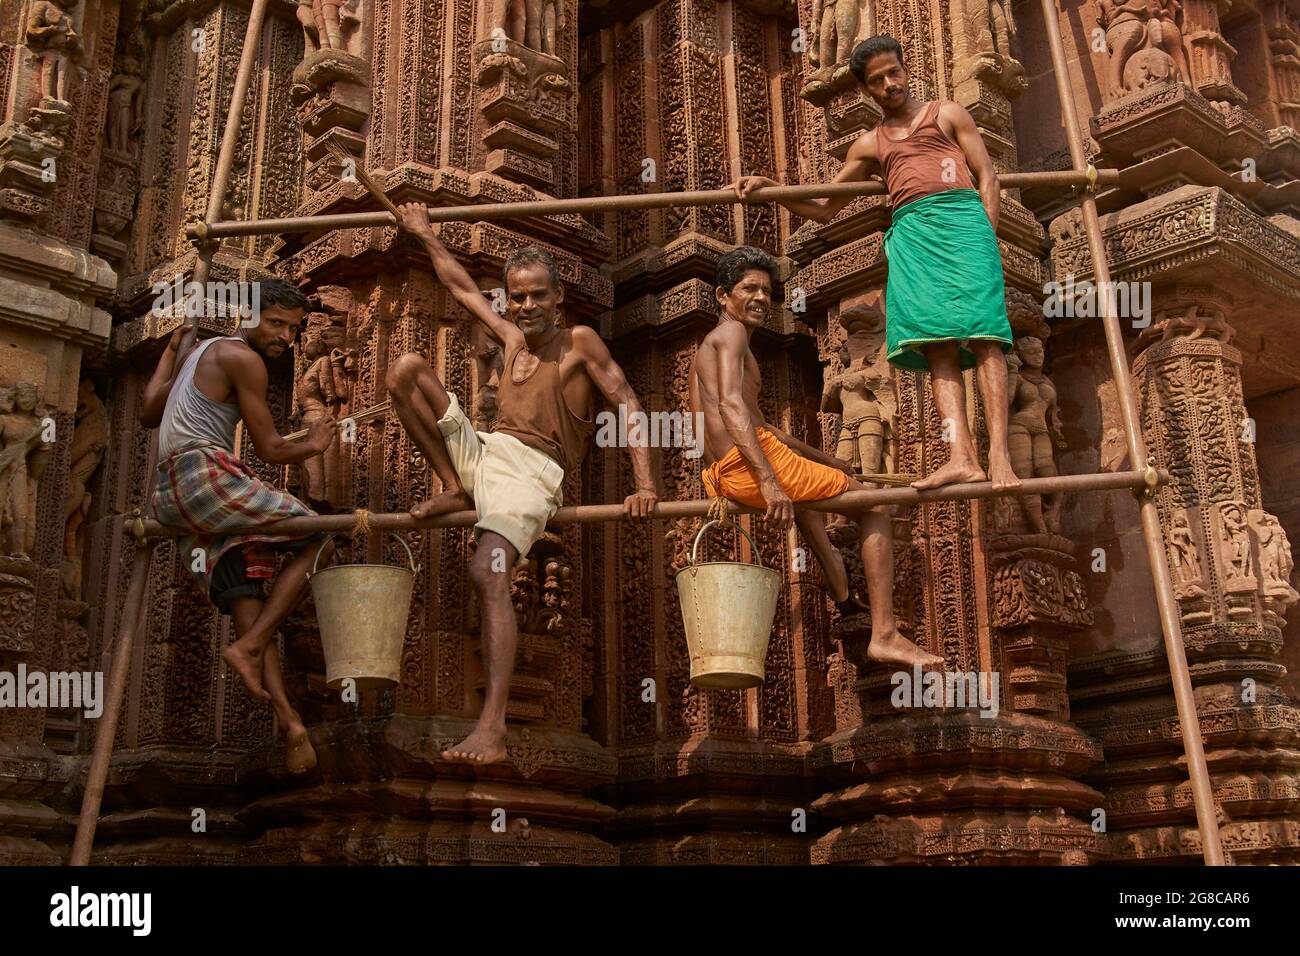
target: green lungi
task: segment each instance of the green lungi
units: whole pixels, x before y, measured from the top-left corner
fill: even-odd
[[[1012,349],[1013,337],[1006,311],[1003,270],[998,244],[977,190],[960,188],[931,194],[896,209],[884,240],[888,266],[886,297],[886,339],[888,360],[900,369],[928,371],[928,361],[918,347],[930,342],[958,341],[960,368],[973,368],[976,356],[963,345],[969,339],[986,339],[1002,342],[1004,354]]]

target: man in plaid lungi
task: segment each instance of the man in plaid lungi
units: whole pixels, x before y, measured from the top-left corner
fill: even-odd
[[[292,464],[324,452],[333,442],[337,424],[328,415],[314,422],[306,442],[289,442],[277,433],[267,403],[268,361],[292,348],[305,315],[307,301],[295,288],[280,280],[270,279],[252,283],[257,308],[241,322],[236,335],[209,339],[182,352],[183,329],[173,335],[142,397],[140,419],[147,427],[160,427],[158,476],[152,502],[160,522],[193,532],[180,540],[179,554],[215,607],[233,618],[237,639],[222,654],[254,696],[272,702],[288,742],[287,767],[301,773],[317,763],[305,726],[286,696],[274,637],[280,625],[305,594],[307,576],[322,536],[290,538],[227,531],[316,513],[294,497],[262,481],[234,452],[235,427],[240,420],[259,457],[272,464]],[[277,578],[278,552],[287,552],[292,556]],[[333,547],[327,542],[322,557],[327,563]],[[268,595],[264,582],[275,579]]]

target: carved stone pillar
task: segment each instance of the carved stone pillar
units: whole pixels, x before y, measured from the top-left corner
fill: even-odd
[[[1225,319],[1234,307],[1233,298],[1219,287],[1180,284],[1157,288],[1153,320],[1136,341],[1132,367],[1147,445],[1156,461],[1172,478],[1156,495],[1225,848],[1237,863],[1283,863],[1295,860],[1300,833],[1287,810],[1297,793],[1294,767],[1274,759],[1272,748],[1295,738],[1299,710],[1279,684],[1282,616],[1298,596],[1290,584],[1290,551],[1280,522],[1262,508],[1252,426],[1242,399],[1242,353],[1231,343],[1235,332]],[[1085,658],[1072,673],[1082,723],[1103,738],[1107,763],[1090,779],[1106,793],[1107,826],[1115,858],[1128,862],[1198,858],[1200,853],[1185,762],[1158,629],[1139,643],[1145,621],[1138,620],[1124,652]],[[1137,558],[1109,548],[1111,561]]]
[[[1280,0],[1263,5],[1262,13],[1268,41],[1269,61],[1273,81],[1270,99],[1274,101],[1280,125],[1300,129],[1300,16]]]
[[[840,788],[824,794],[813,805],[834,827],[813,845],[813,863],[933,863],[1005,861],[1082,864],[1105,855],[1106,842],[1090,825],[1101,795],[1078,779],[1101,758],[1099,742],[1070,724],[1065,669],[1070,634],[1093,620],[1069,541],[1052,530],[1038,532],[1017,501],[946,502],[915,509],[909,538],[895,563],[895,603],[902,631],[924,648],[945,658],[945,675],[964,675],[962,697],[941,687],[934,697],[922,692],[917,674],[857,660],[861,726],[847,730],[838,725],[815,762]],[[947,452],[926,378],[913,372],[899,375],[900,472],[925,474],[942,464]],[[1012,386],[1013,423],[1023,407],[1049,417],[1047,376],[1035,373],[1032,402]],[[867,619],[842,618],[835,633],[861,647],[871,635]],[[1013,326],[1021,343],[1046,337],[1040,308],[1035,325],[1026,328],[1024,310],[1012,308]],[[1022,476],[1050,473],[1055,467],[1049,451],[1015,463]],[[1008,787],[1003,776],[1011,766],[1016,781],[1035,780],[1033,787]],[[1026,344],[1020,347],[1027,362],[1039,355]],[[968,402],[975,403],[973,381],[968,388]]]

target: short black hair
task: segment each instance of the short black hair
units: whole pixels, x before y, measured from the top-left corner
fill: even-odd
[[[308,312],[310,308],[309,299],[291,283],[278,277],[272,276],[260,278],[253,283],[257,293],[259,310],[271,307],[279,307],[287,309],[301,309]]]
[[[543,265],[548,271],[551,283],[556,290],[560,289],[562,284],[558,267],[553,256],[545,249],[535,244],[517,249],[504,262],[502,275],[504,284],[508,290],[508,274],[517,267],[533,264]]]
[[[849,65],[850,72],[861,84],[866,85],[865,69],[868,62],[875,56],[886,53],[893,53],[897,58],[899,64],[905,67],[902,47],[896,39],[887,35],[877,35],[864,40],[854,48],[850,56]]]
[[[778,277],[778,266],[776,260],[764,250],[754,246],[742,245],[731,250],[719,258],[716,270],[716,284],[729,294],[746,272],[757,269],[766,271],[775,289]]]

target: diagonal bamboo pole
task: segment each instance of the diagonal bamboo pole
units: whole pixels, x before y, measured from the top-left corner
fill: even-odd
[[[144,598],[144,587],[151,549],[139,545],[133,561],[122,622],[117,632],[109,678],[108,698],[97,731],[70,862],[74,866],[88,866],[117,730],[136,628],[139,622]],[[268,0],[253,0],[208,200],[206,222],[218,222],[228,186],[242,120],[242,107],[250,85]],[[198,245],[198,254],[190,279],[201,288],[207,281],[217,242],[203,242]],[[186,318],[178,353],[178,362],[195,343],[198,332],[198,318]],[[156,449],[155,435],[150,444]]]
[[[430,222],[465,221],[470,222],[540,216],[672,207],[677,208],[740,202],[731,188],[709,190],[604,196],[438,207],[429,209]],[[231,236],[289,233],[392,225],[396,218],[389,212],[362,212],[231,222],[209,221],[190,225],[186,233],[198,243]],[[883,195],[886,191],[883,183],[874,181],[863,183],[828,183],[756,188],[749,193],[743,204],[768,203],[786,199],[837,196]],[[1117,184],[1120,171],[1090,169],[1000,174],[999,183],[1005,190],[1035,185],[1060,187]]]
[[[97,728],[88,774],[70,860],[72,866],[89,866],[92,847],[120,716],[136,633],[142,617],[148,568],[153,546],[122,533],[120,540],[135,548],[122,618],[115,635],[105,703]],[[132,519],[123,517],[124,526]]]
[[[227,113],[205,215],[205,223],[211,224],[220,222],[223,202],[227,191],[239,134],[242,124],[242,107],[250,85],[253,67],[256,59],[268,0],[252,0],[249,20],[237,70],[229,108]],[[218,243],[216,240],[197,242],[197,258],[189,280],[201,288],[207,281]],[[198,310],[185,309],[188,317],[184,320],[184,330],[177,354],[179,360],[196,341],[198,329]]]
[[[1166,555],[1166,547],[1152,488],[1140,498],[1140,512],[1185,752],[1205,864],[1219,867],[1225,862],[1193,690],[1181,630],[1180,611],[1175,600]],[[1110,361],[1125,429],[1131,467],[1143,468],[1150,463],[1138,416],[1121,329],[1109,296],[1101,295],[1101,313]],[[1076,170],[1087,166],[1068,64],[1063,49],[1057,0],[1040,0],[1072,163]],[[1082,214],[1096,282],[1103,289],[1109,289],[1110,275],[1094,194],[1090,191],[1082,196]]]

